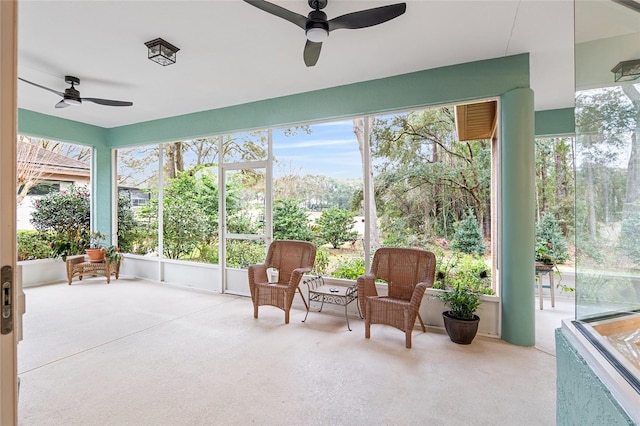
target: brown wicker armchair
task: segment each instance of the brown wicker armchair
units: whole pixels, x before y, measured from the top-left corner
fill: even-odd
[[[314,265],[316,253],[316,246],[310,242],[290,240],[278,240],[271,243],[268,250],[265,264],[250,266],[248,270],[249,284],[254,307],[254,318],[258,318],[258,307],[262,305],[275,306],[285,311],[285,323],[289,324],[289,313],[296,290],[300,293],[304,303],[306,303],[299,286],[303,274],[311,271]],[[278,270],[278,282],[269,282],[267,271],[270,267]]]
[[[385,324],[393,326],[405,332],[406,338],[406,347],[411,349],[411,337],[417,315],[424,332],[426,330],[419,314],[420,305],[426,288],[433,286],[435,273],[436,259],[433,253],[418,249],[400,248],[380,248],[375,253],[370,273],[357,278],[358,296],[361,309],[365,316],[365,337],[370,338],[370,324]],[[381,279],[387,282],[388,290],[388,296],[378,296],[375,284],[376,279]]]

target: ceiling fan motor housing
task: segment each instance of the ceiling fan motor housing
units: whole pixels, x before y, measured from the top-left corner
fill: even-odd
[[[72,94],[69,93],[71,89],[67,89],[66,88],[65,93],[63,98],[66,103],[78,105],[82,103],[82,101],[80,97],[76,95]],[[73,90],[77,93],[79,92],[77,91]]]
[[[311,8],[317,10],[325,8],[327,4],[328,0],[308,0],[308,3]]]

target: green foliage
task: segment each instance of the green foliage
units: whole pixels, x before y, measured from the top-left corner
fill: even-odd
[[[164,253],[165,256],[172,259],[178,259],[184,256],[191,254],[198,244],[198,242],[204,240],[208,233],[207,222],[207,218],[197,205],[182,197],[166,197],[163,213],[164,226],[163,231]]]
[[[49,256],[65,258],[70,255],[82,254],[85,249],[93,245],[97,247],[102,246],[106,236],[100,233],[90,233],[90,199],[88,189],[84,187],[71,186],[69,190],[53,191],[34,202],[34,208],[31,221],[37,231],[41,233],[41,240],[50,242]],[[130,208],[128,195],[120,193],[118,201],[119,233],[119,246],[124,249],[130,249],[133,240],[132,236],[140,232],[139,227],[136,223]],[[38,255],[42,256],[42,249]]]
[[[227,267],[246,268],[251,265],[263,263],[266,255],[266,250],[263,241],[239,240],[228,240],[226,248],[227,254]]]
[[[199,253],[198,258],[203,262],[215,264],[219,264],[219,253],[218,240],[210,242],[204,242],[198,245],[197,252]]]
[[[556,220],[553,214],[550,213],[543,216],[536,226],[536,244],[535,251],[536,261],[540,261],[549,264],[564,263],[569,257],[567,245]]]
[[[484,243],[478,222],[472,210],[469,209],[463,220],[458,223],[453,239],[452,248],[467,254],[471,254],[484,255],[486,251],[486,246]]]
[[[275,179],[273,187],[274,195],[274,199],[293,199],[300,200],[302,206],[311,211],[320,211],[329,207],[335,207],[348,209],[354,204],[354,196],[360,188],[361,192],[362,183],[358,180],[347,180],[321,175],[305,175],[301,176],[292,174]]]
[[[462,319],[472,319],[475,312],[481,303],[479,294],[467,286],[461,281],[455,283],[451,289],[439,294],[435,296],[445,304],[450,310],[452,316]]]
[[[45,232],[40,232],[36,230],[17,230],[17,250],[18,248],[17,260],[19,261],[41,259],[49,258],[51,251],[50,242],[50,234]]]
[[[309,225],[310,225],[306,209],[300,207],[302,201],[294,199],[277,199],[273,209],[273,237],[277,240],[287,240],[291,239],[305,241],[312,241],[314,237]]]
[[[437,257],[436,279],[434,284],[434,288],[445,289],[451,289],[459,285],[465,286],[475,293],[490,295],[496,294],[491,286],[491,274],[490,269],[484,258],[476,255],[462,254],[458,252]]]
[[[353,241],[358,238],[358,233],[353,230],[355,212],[333,207],[322,212],[321,216],[317,219],[316,224],[318,228],[318,235],[323,242],[330,243],[334,249],[347,242]]]
[[[356,280],[357,278],[365,273],[365,269],[364,258],[360,257],[358,258],[351,258],[339,263],[337,267],[331,275],[332,277]]]
[[[111,263],[117,263],[121,261],[123,257],[123,256],[119,247],[115,247],[114,245],[111,245],[105,248],[105,258]]]
[[[623,218],[620,239],[620,245],[624,253],[636,264],[640,263],[640,240],[638,237],[640,234],[640,202],[636,202],[628,205],[626,213]]]
[[[218,220],[217,211],[218,202],[217,187],[214,183],[211,174],[206,170],[196,173],[180,172],[176,178],[168,180],[163,195],[164,204],[163,209],[163,232],[164,254],[167,258],[175,259],[193,257],[195,249],[205,241],[211,240],[217,233]],[[148,204],[142,209],[142,216],[148,218],[151,224],[151,229],[157,229],[158,203],[157,198],[152,198]],[[157,247],[157,234],[151,234],[152,246]],[[238,219],[240,227],[242,222]]]
[[[381,224],[390,223],[400,217],[409,231],[406,236],[414,235],[420,242],[436,236],[449,238],[453,231],[454,218],[461,217],[467,208],[473,207],[478,215],[485,217],[489,214],[491,171],[491,144],[486,141],[457,141],[453,108],[443,107],[377,117],[372,128],[371,155],[376,165],[375,194]],[[392,238],[400,241],[406,234],[396,233],[400,228],[395,228]]]
[[[391,218],[391,219],[382,223],[381,226],[384,232],[385,238],[382,244],[387,247],[418,247],[420,244],[417,234],[403,218]]]
[[[71,186],[68,191],[51,192],[33,203],[35,208],[31,221],[37,231],[51,234],[51,256],[65,258],[70,255],[81,254],[90,242],[90,208],[89,193],[86,187]]]
[[[331,254],[328,249],[322,247],[318,247],[316,252],[316,256],[314,266],[312,273],[319,275],[326,275],[327,273]]]
[[[136,221],[131,205],[130,193],[126,192],[120,192],[118,195],[118,230],[117,234],[118,238],[118,245],[121,251],[129,253],[133,252],[135,242],[141,231],[142,225]]]

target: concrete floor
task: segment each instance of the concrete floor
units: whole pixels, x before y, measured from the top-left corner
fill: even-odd
[[[516,347],[497,339],[477,337],[470,346],[456,345],[438,330],[413,331],[413,349],[405,349],[403,333],[389,326],[373,325],[371,339],[365,339],[363,321],[351,318],[352,332],[347,331],[343,316],[314,313],[303,324],[304,310],[293,308],[289,325],[284,324],[282,311],[272,307],[261,307],[259,320],[253,318],[251,300],[243,297],[205,293],[137,280],[120,279],[107,286],[103,278],[92,278],[68,287],[67,283],[25,289],[28,309],[24,317],[24,339],[18,345],[21,386],[19,400],[19,425],[213,425],[256,424],[335,425],[339,424],[504,425],[555,425],[555,363],[552,332],[564,317],[562,301],[553,309],[537,310],[539,343],[533,348]]]

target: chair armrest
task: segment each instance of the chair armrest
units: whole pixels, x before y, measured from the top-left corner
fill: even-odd
[[[366,309],[365,310],[367,297],[374,297],[378,296],[377,290],[375,286],[375,278],[376,280],[375,274],[369,273],[358,277],[357,281],[358,301],[362,315],[365,315]]]
[[[289,290],[295,290],[296,287],[298,287],[301,280],[304,274],[311,271],[313,269],[309,267],[300,267],[302,268],[297,268],[292,271],[288,285]]]
[[[357,281],[358,291],[359,295],[367,297],[368,296],[378,296],[377,290],[375,284],[376,277],[373,273],[369,273],[358,277]]]
[[[422,282],[418,283],[414,289],[410,302],[410,310],[414,311],[418,311],[422,301],[426,288],[431,287],[428,282]]]
[[[267,272],[268,268],[266,264],[260,264],[254,265],[249,266],[248,271],[248,275],[250,287],[254,287],[256,283],[265,283],[269,281],[267,276]]]

